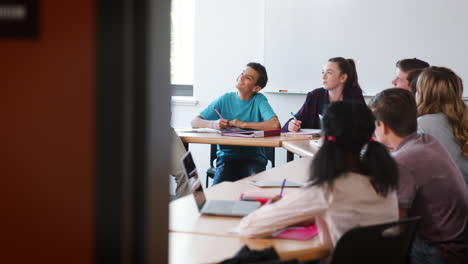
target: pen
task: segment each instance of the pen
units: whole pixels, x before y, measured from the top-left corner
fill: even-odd
[[[217,113],[220,118],[220,119],[224,119],[220,113],[216,108],[217,107],[213,107],[214,111]]]
[[[285,186],[286,180],[286,178],[285,178],[282,183],[280,192],[279,197],[282,197],[283,191]]]
[[[293,112],[290,112],[294,119],[294,120],[298,120],[297,119]]]

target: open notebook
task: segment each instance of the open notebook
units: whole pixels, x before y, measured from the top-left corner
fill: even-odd
[[[254,181],[256,180],[250,180],[252,181],[247,181],[247,183],[254,185],[258,187],[264,188],[275,187],[281,187],[282,185],[282,181],[278,180],[260,180]],[[285,187],[300,187],[304,186],[304,184],[295,182],[293,181],[287,180],[285,183]]]
[[[281,133],[281,136],[288,137],[294,137],[313,138],[320,138],[321,136],[321,130],[319,129],[301,129],[297,132],[285,132]]]

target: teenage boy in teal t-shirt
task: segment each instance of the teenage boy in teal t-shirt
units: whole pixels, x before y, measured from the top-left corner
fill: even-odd
[[[232,126],[244,129],[269,130],[280,129],[280,124],[276,115],[263,94],[258,93],[261,89],[265,87],[268,80],[267,72],[264,66],[258,63],[251,62],[247,64],[245,69],[237,79],[236,89],[239,91],[226,93],[214,101],[197,116],[191,122],[193,128],[201,128],[206,127],[218,129],[226,128]],[[238,146],[218,145],[216,168],[213,185],[223,181],[235,181],[265,170],[267,162],[267,158],[263,147],[248,147]],[[216,109],[222,117],[217,114]]]

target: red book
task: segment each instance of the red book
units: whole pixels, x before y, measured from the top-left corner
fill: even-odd
[[[281,132],[280,128],[276,130],[254,130],[244,131],[225,133],[221,133],[222,136],[226,136],[243,137],[248,137],[253,138],[260,137],[279,136]]]
[[[318,234],[318,228],[314,223],[313,225],[301,227],[292,227],[286,228],[277,232],[272,235],[273,238],[279,238],[283,239],[296,240],[305,241],[310,239],[314,237]]]

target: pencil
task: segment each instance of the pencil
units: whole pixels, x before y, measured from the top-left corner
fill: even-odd
[[[220,118],[220,119],[224,119],[220,113],[216,108],[217,107],[213,107],[214,111],[217,113]]]
[[[280,192],[279,197],[282,197],[283,191],[285,186],[286,180],[286,178],[285,178],[282,183]]]
[[[298,120],[297,119],[293,112],[290,112],[294,119],[294,120]]]

